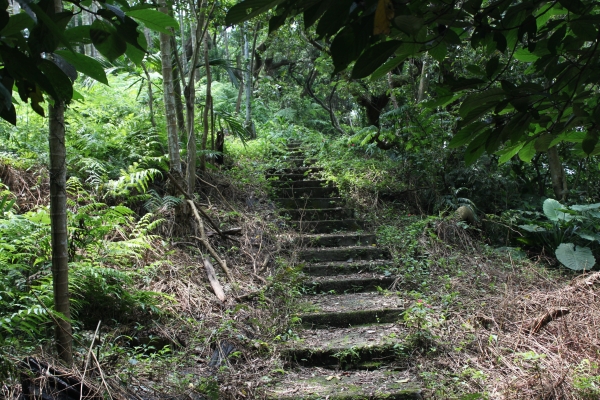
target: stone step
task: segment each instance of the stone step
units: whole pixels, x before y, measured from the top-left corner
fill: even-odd
[[[354,217],[354,211],[353,209],[337,207],[339,208],[317,209],[306,209],[286,210],[281,212],[282,215],[287,216],[293,220],[313,221],[324,220],[333,220],[348,219]]]
[[[330,187],[331,185],[325,180],[285,180],[281,181],[275,180],[270,182],[270,185],[275,188],[294,188],[315,187]]]
[[[368,400],[419,400],[423,398],[415,377],[411,376],[407,371],[389,371],[385,370],[369,371],[349,371],[338,373],[325,369],[300,367],[286,373],[282,378],[271,383],[266,391],[267,399],[272,400]]]
[[[303,187],[281,188],[276,188],[276,193],[281,197],[297,197],[295,198],[310,197],[323,198],[335,196],[339,196],[339,191],[337,187],[329,186],[331,187]]]
[[[353,247],[318,248],[312,248],[301,250],[299,254],[299,259],[304,261],[315,262],[340,261],[371,260],[385,259],[389,257],[389,253],[387,250],[374,246],[355,246]]]
[[[303,288],[306,293],[326,293],[337,294],[348,293],[371,292],[380,289],[387,289],[396,281],[396,276],[386,276],[370,272],[363,272],[349,275],[337,276],[315,276],[303,283]]]
[[[327,368],[356,369],[376,369],[386,362],[392,362],[399,358],[404,357],[406,353],[403,340],[408,333],[405,327],[399,324],[378,324],[345,328],[327,329],[310,329],[299,331],[298,340],[288,343],[282,350],[283,356],[289,361],[302,366],[318,366]]]
[[[328,294],[308,295],[303,298],[307,301],[304,308],[309,310],[298,315],[302,321],[302,326],[309,328],[345,327],[377,323],[394,323],[402,318],[404,301],[397,296],[368,292],[366,293]]]
[[[380,260],[378,261],[356,261],[351,263],[344,261],[317,263],[312,263],[304,266],[303,271],[306,275],[315,276],[324,276],[347,275],[364,272],[381,272],[390,271],[397,266],[391,261]]]
[[[355,231],[364,229],[364,225],[363,222],[355,219],[345,219],[341,220],[332,220],[310,221],[290,221],[292,226],[301,232],[314,233],[316,234],[321,233],[331,233],[341,231]]]
[[[283,198],[279,198],[273,200],[283,208],[290,209],[320,209],[341,207],[343,203],[342,198],[338,197],[333,197],[329,198],[309,198],[305,199]]]
[[[290,168],[290,167],[275,168],[271,168],[266,171],[266,178],[272,178],[276,175],[280,180],[296,180],[296,175],[301,175],[305,177],[311,173],[323,171],[323,167],[303,166]],[[286,179],[286,175],[294,177],[290,179]]]
[[[333,234],[311,234],[299,235],[293,239],[293,243],[300,246],[321,247],[333,247],[356,246],[366,246],[376,244],[376,235],[372,234],[358,233],[346,233],[340,234],[337,233]],[[337,210],[343,211],[348,214],[354,210],[350,209],[336,208],[334,209],[310,210],[292,210],[288,211],[290,214],[297,213],[304,216],[304,219],[311,220],[312,213],[323,212],[324,214],[331,215],[327,212],[330,210],[334,211]]]

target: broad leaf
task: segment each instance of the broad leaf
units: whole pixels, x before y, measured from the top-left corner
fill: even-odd
[[[233,6],[228,12],[225,19],[225,24],[228,26],[246,21],[264,12],[265,12],[283,2],[285,0],[246,0]]]
[[[152,30],[167,34],[172,35],[172,31],[167,28],[179,29],[179,23],[172,17],[159,11],[150,9],[140,9],[136,10],[127,11],[126,15],[143,23],[148,28]]]
[[[575,247],[574,243],[561,243],[555,251],[556,258],[565,266],[570,269],[578,271],[585,270],[590,270],[595,265],[596,261],[590,248],[579,246]]]
[[[396,40],[391,40],[374,45],[363,52],[356,62],[352,71],[352,79],[360,79],[368,76],[384,63],[403,42]]]
[[[544,201],[543,205],[543,209],[544,213],[548,219],[554,222],[561,221],[568,221],[572,219],[571,215],[564,212],[565,207],[561,203],[554,199],[549,198]]]
[[[102,64],[93,58],[80,53],[76,53],[66,50],[59,50],[54,52],[62,57],[76,68],[81,73],[104,84],[108,85],[108,81]]]
[[[97,18],[93,23],[90,30],[90,34],[92,42],[97,50],[111,62],[125,53],[127,46],[126,42],[119,36],[115,28],[110,24]]]

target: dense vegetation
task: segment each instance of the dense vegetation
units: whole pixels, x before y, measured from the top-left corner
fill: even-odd
[[[600,378],[596,333],[589,331],[600,319],[592,291],[598,275],[587,275],[600,257],[599,75],[600,7],[593,0],[545,1],[326,1],[209,1],[148,4],[122,1],[42,2],[0,2],[0,347],[0,380],[5,398],[18,394],[18,363],[26,356],[59,362],[117,397],[144,387],[161,394],[199,393],[210,398],[258,398],[260,386],[281,372],[277,343],[294,339],[301,273],[293,264],[293,246],[281,239],[288,228],[268,199],[267,170],[281,167],[272,155],[281,154],[288,140],[303,141],[329,181],[335,182],[393,254],[399,268],[384,273],[397,275],[410,303],[404,318],[417,348],[410,354],[429,394],[438,398],[483,398],[548,396],[548,385],[564,385],[565,398],[598,398]],[[576,345],[565,346],[563,360],[531,342],[533,327],[521,348],[514,347],[514,318],[564,306],[583,320],[570,328]],[[217,301],[204,272],[206,262],[215,264],[227,301]],[[489,359],[475,361],[471,355],[487,341]],[[521,388],[512,382],[510,376],[538,377]],[[488,360],[504,359],[502,366]]]

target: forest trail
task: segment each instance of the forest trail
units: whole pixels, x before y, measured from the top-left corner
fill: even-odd
[[[376,235],[364,232],[364,223],[354,218],[354,210],[346,207],[337,187],[331,185],[315,176],[320,170],[312,165],[312,160],[306,159],[301,142],[288,142],[287,153],[281,158],[288,167],[271,171],[267,176],[274,189],[276,200],[298,233],[293,240],[299,249],[298,262],[303,264],[303,271],[307,277],[301,308],[302,329],[297,340],[290,340],[283,351],[286,363],[285,375],[268,390],[269,397],[275,399],[421,399],[420,390],[402,361],[405,348],[402,342],[407,330],[398,321],[402,316],[402,302],[395,293],[386,291],[394,282],[395,278],[381,273],[392,262],[387,252],[377,246]]]

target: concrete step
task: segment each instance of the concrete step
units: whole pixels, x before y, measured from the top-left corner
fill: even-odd
[[[272,400],[376,400],[384,399],[391,400],[419,400],[423,398],[416,379],[406,371],[391,371],[387,370],[367,371],[348,371],[341,373],[315,368],[300,367],[287,372],[283,377],[271,383],[266,391],[267,399]]]
[[[376,235],[372,234],[358,233],[335,233],[333,234],[310,234],[300,235],[293,239],[294,244],[312,247],[333,247],[356,246],[366,246],[376,244]],[[340,210],[349,214],[350,212],[354,213],[352,209],[347,209],[338,208],[334,209],[310,210],[300,210],[288,211],[291,213],[305,213],[303,215],[305,219],[310,220],[312,210],[313,211],[319,211],[326,212],[329,210]]]
[[[275,188],[293,188],[316,187],[331,187],[327,180],[284,180],[280,181],[278,180],[270,181],[270,185]]]
[[[387,250],[374,246],[355,246],[353,247],[316,248],[312,248],[301,250],[299,254],[299,259],[310,262],[348,261],[350,262],[360,260],[379,260],[389,258],[389,253]]]
[[[351,219],[354,215],[354,211],[353,209],[337,207],[338,208],[318,209],[306,209],[286,210],[281,212],[281,214],[290,218],[293,220],[312,221],[325,220],[334,220]]]
[[[298,315],[302,320],[302,325],[306,328],[313,328],[320,329],[332,327],[345,327],[377,323],[393,323],[402,319],[403,311],[403,300],[393,295],[388,296],[373,292],[366,293],[328,294],[308,295],[303,298],[307,301],[305,307],[306,311]]]
[[[337,294],[348,293],[371,292],[381,289],[387,289],[396,281],[396,276],[387,276],[365,271],[365,272],[339,276],[314,276],[303,284],[303,290],[307,293],[324,293]]]
[[[339,196],[339,191],[337,187],[303,187],[281,188],[276,188],[276,193],[281,197],[297,197],[295,198],[310,197],[323,198],[335,196]]]
[[[342,198],[338,197],[333,197],[329,198],[309,198],[305,199],[283,198],[279,198],[273,200],[283,208],[290,209],[320,209],[341,207],[343,203]]]
[[[321,233],[332,233],[342,231],[355,231],[364,229],[364,225],[363,222],[355,219],[345,219],[341,220],[331,220],[309,221],[290,221],[292,226],[301,232],[312,233],[316,234]]]
[[[400,324],[388,323],[344,328],[328,329],[308,329],[300,331],[298,340],[289,343],[282,349],[282,353],[287,360],[297,365],[306,366],[315,366],[339,369],[375,369],[379,367],[385,362],[392,362],[399,358],[405,357],[406,349],[402,346],[404,338],[408,333],[405,327]],[[397,351],[400,347],[403,351]]]
[[[336,276],[347,275],[364,272],[378,272],[388,276],[390,273],[396,266],[393,262],[384,260],[372,261],[368,261],[358,261],[350,262],[342,261],[318,263],[314,263],[308,264],[303,267],[303,271],[306,275],[315,276]]]

